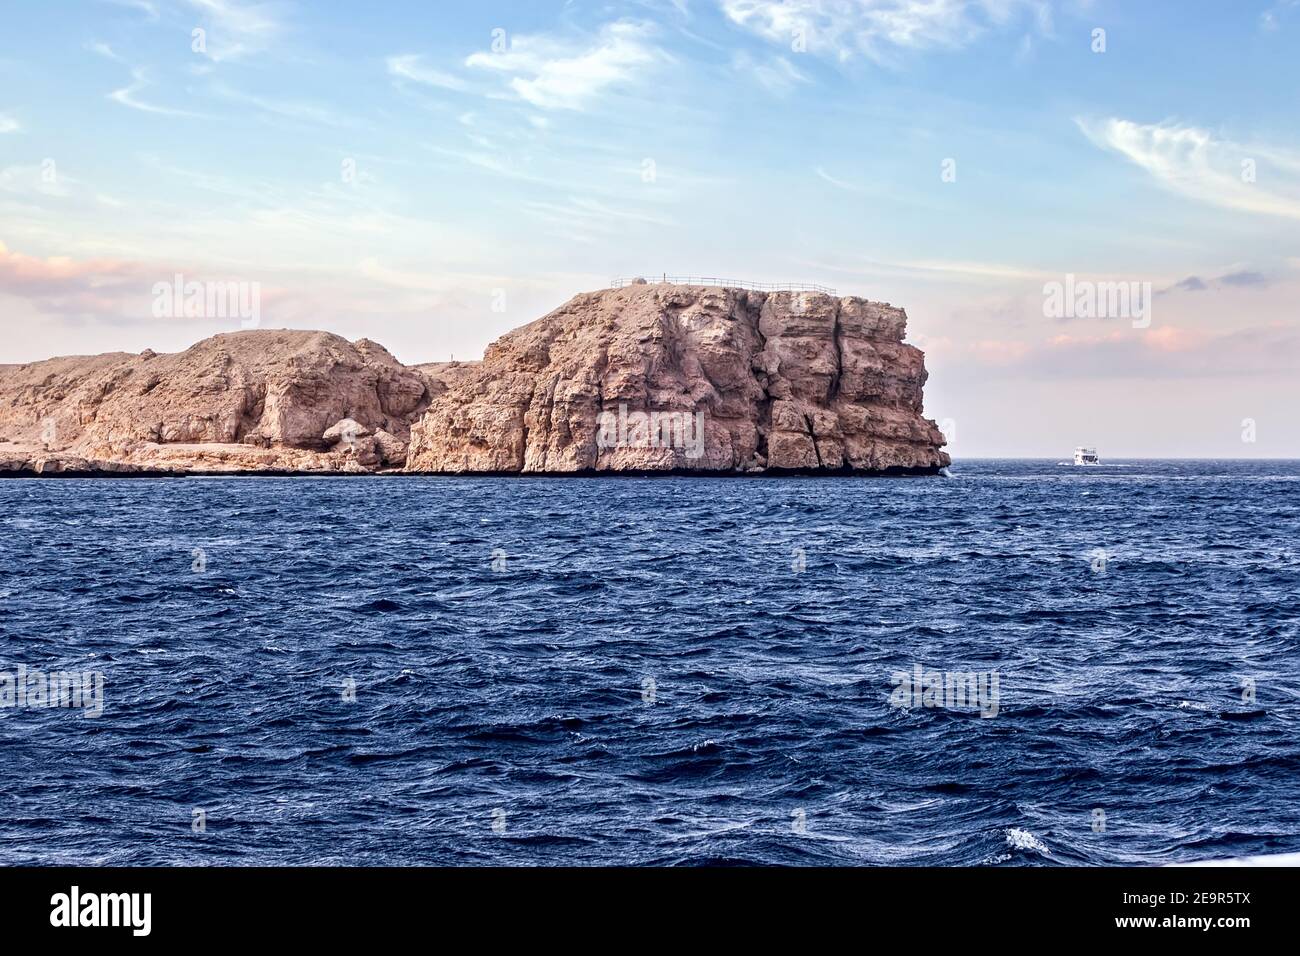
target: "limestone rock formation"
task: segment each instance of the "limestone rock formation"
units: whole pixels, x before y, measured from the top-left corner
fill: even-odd
[[[407,470],[446,473],[860,471],[932,471],[949,463],[938,427],[922,416],[922,389],[927,376],[921,351],[902,342],[907,319],[903,310],[853,297],[661,284],[634,284],[626,288],[579,295],[551,314],[502,337],[490,346],[481,364],[462,371],[435,395],[411,435]]]
[[[364,339],[352,343],[326,332],[252,330],[213,336],[178,354],[106,354],[0,367],[0,473],[81,474],[258,472],[591,473],[932,472],[949,463],[938,428],[922,416],[923,355],[903,340],[907,318],[902,310],[852,297],[645,283],[583,295],[491,344],[482,361],[404,366],[378,344]]]
[[[38,472],[119,470],[178,471],[340,471],[352,460],[368,467],[380,463],[380,456],[364,442],[381,429],[401,443],[409,437],[409,426],[429,401],[429,382],[423,374],[403,366],[381,346],[364,339],[353,343],[326,332],[252,330],[213,336],[178,354],[106,354],[0,367],[0,459],[0,469]],[[354,443],[343,440],[348,421],[356,428]]]

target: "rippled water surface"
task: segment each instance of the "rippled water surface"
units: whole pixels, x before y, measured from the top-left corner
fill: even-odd
[[[1083,470],[1044,461],[958,461],[951,479],[249,479],[0,481],[0,670],[91,670],[104,674],[104,713],[94,718],[68,708],[0,707],[0,863],[637,864],[721,863],[1019,865],[1152,863],[1300,849],[1300,462],[1134,462]],[[922,671],[998,673],[997,710],[890,705],[895,673]]]

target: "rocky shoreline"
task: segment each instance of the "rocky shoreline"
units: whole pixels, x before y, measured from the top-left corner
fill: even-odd
[[[398,469],[346,471],[316,470],[178,470],[132,469],[113,462],[88,463],[88,467],[68,467],[62,460],[47,465],[41,462],[30,463],[22,467],[6,467],[7,462],[0,462],[0,479],[147,479],[305,477],[333,479],[362,478],[500,478],[521,479],[570,478],[579,479],[602,478],[630,479],[709,478],[747,479],[794,478],[884,478],[927,477],[939,474],[943,466],[917,467],[890,467],[882,470],[772,469],[744,472],[717,470],[713,471],[678,469],[673,470],[534,472],[439,472]]]
[[[146,477],[288,475],[632,476],[928,475],[949,464],[941,432],[923,414],[924,356],[905,342],[904,310],[854,297],[643,283],[578,296],[550,314],[503,336],[478,361],[405,366],[370,339],[351,342],[326,332],[255,330],[217,335],[179,353],[113,353],[0,367],[0,477]]]

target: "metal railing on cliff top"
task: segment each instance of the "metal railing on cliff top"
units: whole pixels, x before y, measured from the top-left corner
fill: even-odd
[[[648,284],[666,284],[704,286],[715,286],[768,292],[787,291],[817,292],[832,295],[836,294],[835,289],[816,284],[806,283],[760,283],[743,280],[709,277],[683,276],[671,276],[664,274],[658,277],[651,276],[621,277],[612,279],[610,288],[622,288],[642,281]]]

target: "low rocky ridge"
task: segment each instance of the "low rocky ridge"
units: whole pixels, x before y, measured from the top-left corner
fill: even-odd
[[[325,332],[251,330],[213,336],[178,354],[106,354],[0,367],[0,460],[0,469],[45,473],[72,472],[153,472],[366,471],[404,465],[410,426],[430,400],[430,378],[402,365],[381,346],[364,338],[354,343]]]
[[[453,474],[502,474],[682,472],[725,473],[804,472],[927,473],[950,463],[937,427],[922,416],[923,354],[903,341],[907,315],[888,305],[815,293],[766,293],[727,288],[641,284],[577,296],[553,313],[503,336],[489,347],[482,361],[405,366],[369,339],[353,343],[325,332],[248,331],[216,335],[176,355],[116,353],[0,367],[0,473],[45,474],[348,473],[395,471]]]

